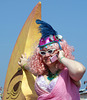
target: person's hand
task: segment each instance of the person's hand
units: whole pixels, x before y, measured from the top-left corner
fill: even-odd
[[[58,60],[60,61],[62,57],[65,57],[65,54],[63,50],[58,50]]]
[[[25,53],[24,55],[22,54],[20,58],[20,62],[19,60],[18,63],[22,68],[27,69],[27,61],[28,63],[27,55]]]

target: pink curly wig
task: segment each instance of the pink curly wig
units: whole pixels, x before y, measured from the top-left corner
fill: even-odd
[[[42,75],[46,70],[46,65],[43,63],[42,58],[39,53],[40,50],[39,47],[37,47],[32,57],[29,58],[29,63],[28,61],[30,70],[34,75]],[[60,42],[60,44],[62,48],[62,49],[65,53],[65,57],[69,58],[70,59],[74,59],[74,55],[73,57],[72,53],[74,50],[75,49],[71,46],[69,46],[65,40],[62,40],[62,42]],[[59,48],[58,44],[57,43],[53,43],[52,47],[53,45],[53,49],[54,48],[58,50]],[[65,66],[58,61],[58,66],[64,67]]]

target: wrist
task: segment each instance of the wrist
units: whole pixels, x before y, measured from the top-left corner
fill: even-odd
[[[62,63],[62,59],[66,57],[63,56],[61,58],[60,56],[59,62]]]
[[[27,65],[26,63],[22,66],[23,70],[27,68],[24,67]]]

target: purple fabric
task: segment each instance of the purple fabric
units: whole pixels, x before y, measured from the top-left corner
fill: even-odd
[[[40,77],[37,77],[36,81],[39,87],[48,92],[52,92],[51,91],[54,87],[57,81],[58,77],[57,77],[54,79],[48,84],[43,76],[38,76]]]
[[[67,69],[64,69],[60,74],[59,76],[56,84],[50,93],[45,91],[42,89],[37,85],[36,84],[37,88],[35,87],[37,89],[35,89],[38,93],[39,95],[38,100],[80,100],[79,89],[79,87],[78,87],[74,84],[72,80],[69,76],[69,73]]]

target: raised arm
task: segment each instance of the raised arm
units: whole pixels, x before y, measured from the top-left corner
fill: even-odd
[[[18,63],[23,69],[30,71],[28,64],[28,61],[26,53],[25,55],[22,54],[20,58],[20,62],[19,60]]]
[[[84,74],[86,70],[85,68],[81,63],[74,60],[69,59],[64,56],[64,53],[62,49],[60,52],[59,50],[58,60],[61,61],[62,65],[63,64],[68,68],[70,77],[75,81],[77,82],[81,79]]]

